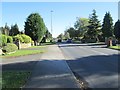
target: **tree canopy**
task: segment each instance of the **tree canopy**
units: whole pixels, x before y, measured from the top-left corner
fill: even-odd
[[[19,29],[17,24],[13,25],[11,25],[11,30],[10,28],[9,34],[10,36],[14,36],[18,34],[19,34]]]
[[[120,20],[119,20],[115,23],[114,28],[114,34],[116,38],[120,40]]]
[[[25,25],[25,34],[31,37],[33,41],[34,40],[36,42],[41,42],[42,38],[44,37],[46,30],[45,24],[41,16],[37,13],[33,13],[29,15],[26,20]]]
[[[113,36],[113,20],[110,13],[108,12],[106,12],[106,13],[103,20],[102,29],[103,37],[105,37],[103,38],[108,37],[106,38],[111,37]]]
[[[96,39],[97,39],[98,42],[98,35],[99,35],[101,31],[100,30],[101,25],[99,19],[98,21],[98,16],[96,14],[96,10],[93,10],[93,13],[90,15],[89,20],[88,31],[87,32],[89,36],[89,38],[93,39],[91,38]]]

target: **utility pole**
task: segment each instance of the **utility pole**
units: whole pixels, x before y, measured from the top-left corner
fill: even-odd
[[[53,32],[52,21],[52,13],[53,11],[51,9],[51,33],[53,36]]]

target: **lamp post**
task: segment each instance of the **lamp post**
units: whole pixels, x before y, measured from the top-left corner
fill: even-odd
[[[52,13],[53,11],[51,9],[51,34],[53,34],[52,23]]]

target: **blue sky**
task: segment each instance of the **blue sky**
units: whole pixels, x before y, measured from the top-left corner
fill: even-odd
[[[53,36],[55,37],[61,33],[64,33],[65,29],[71,26],[73,26],[76,20],[76,17],[81,17],[88,18],[89,16],[89,14],[91,14],[93,9],[95,9],[97,11],[98,19],[101,20],[101,24],[104,16],[107,11],[109,11],[110,12],[113,18],[114,22],[116,22],[118,18],[118,3],[116,2],[55,2],[57,3],[53,2],[2,2],[2,26],[4,26],[6,22],[10,27],[13,24],[17,23],[18,25],[20,30],[24,30],[24,22],[25,22],[27,17],[32,13],[38,12],[44,20],[45,23],[49,31],[51,31],[51,12],[49,11],[53,10],[52,16],[54,17],[52,18],[53,24]]]

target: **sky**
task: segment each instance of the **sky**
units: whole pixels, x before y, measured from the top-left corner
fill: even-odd
[[[53,11],[52,14],[52,23],[53,37],[57,37],[60,33],[64,33],[65,30],[71,26],[72,27],[73,27],[77,17],[84,18],[88,18],[90,14],[91,14],[93,9],[95,9],[97,13],[96,14],[98,15],[98,19],[102,22],[101,23],[103,22],[103,18],[106,12],[110,11],[114,24],[118,19],[118,2],[2,2],[2,26],[6,26],[5,25],[6,22],[8,26],[14,25],[16,23],[18,24],[20,32],[22,30],[24,30],[24,22],[25,22],[27,17],[32,13],[39,13],[43,19],[45,24],[50,32],[51,32],[51,10]]]

